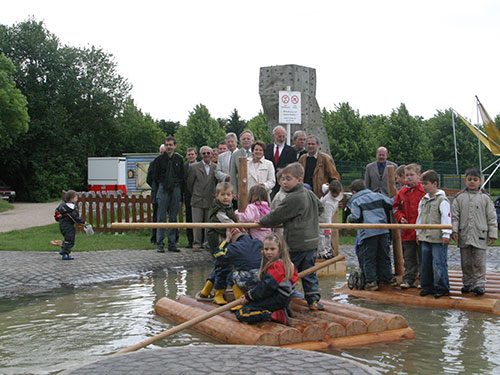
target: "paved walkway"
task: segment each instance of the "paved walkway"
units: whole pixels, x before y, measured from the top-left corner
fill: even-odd
[[[13,230],[25,229],[30,227],[47,225],[54,223],[54,212],[61,201],[56,202],[44,203],[14,203],[14,209],[0,213],[0,232],[7,232]]]
[[[106,374],[110,375],[137,374],[161,375],[166,374],[241,374],[245,375],[306,374],[367,375],[380,374],[366,366],[345,358],[316,352],[270,347],[235,345],[202,345],[146,350],[108,357],[102,360],[71,370],[64,371],[61,375],[91,375]]]

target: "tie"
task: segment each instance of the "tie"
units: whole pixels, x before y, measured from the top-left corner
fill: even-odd
[[[275,165],[277,165],[279,158],[279,146],[276,146],[276,151],[274,157]]]

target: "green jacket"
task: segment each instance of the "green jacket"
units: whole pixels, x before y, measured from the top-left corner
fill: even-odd
[[[233,208],[231,204],[227,206],[223,205],[218,199],[214,199],[210,208],[209,215],[209,222],[213,223],[217,223],[222,221],[217,217],[219,213],[225,214],[229,220],[225,220],[228,222],[238,222],[238,220],[234,213]],[[226,228],[207,228],[207,240],[210,248],[212,252],[216,250],[219,246],[221,242],[225,239],[226,235]]]
[[[259,223],[267,227],[272,227],[283,223],[284,235],[291,252],[309,251],[317,248],[319,240],[319,217],[324,209],[322,204],[313,192],[306,189],[301,182],[293,188],[278,206],[268,214],[261,218]]]

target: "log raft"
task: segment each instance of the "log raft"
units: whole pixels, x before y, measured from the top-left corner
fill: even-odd
[[[238,322],[233,313],[225,312],[195,325],[194,329],[219,341],[230,344],[263,345],[278,346],[311,350],[321,350],[332,348],[349,347],[373,343],[397,341],[415,338],[414,332],[407,325],[405,319],[399,315],[389,314],[330,301],[322,301],[325,306],[325,311],[310,311],[304,300],[294,299],[291,304],[292,316],[290,320],[291,326],[286,326],[272,322],[268,322],[251,325]],[[155,304],[155,312],[159,315],[166,317],[180,323],[198,316],[219,307],[211,303],[196,301],[193,297],[183,296],[176,300],[163,297]]]
[[[477,298],[473,293],[462,294],[461,289],[463,285],[461,272],[456,270],[449,270],[450,290],[450,295],[436,299],[431,295],[423,297],[420,294],[421,289],[413,288],[404,290],[398,287],[380,287],[379,291],[351,290],[345,285],[338,289],[333,290],[333,294],[345,294],[362,298],[373,299],[387,303],[394,303],[412,305],[427,308],[431,308],[456,309],[489,313],[500,315],[500,274],[496,273],[487,273],[486,294]]]

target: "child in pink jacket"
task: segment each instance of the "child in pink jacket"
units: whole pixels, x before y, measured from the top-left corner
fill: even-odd
[[[259,222],[260,218],[267,214],[271,211],[269,200],[269,196],[263,185],[254,185],[249,191],[249,204],[243,213],[236,209],[235,213],[240,223],[254,223]],[[262,241],[271,232],[271,228],[253,228],[248,231],[251,237]]]

